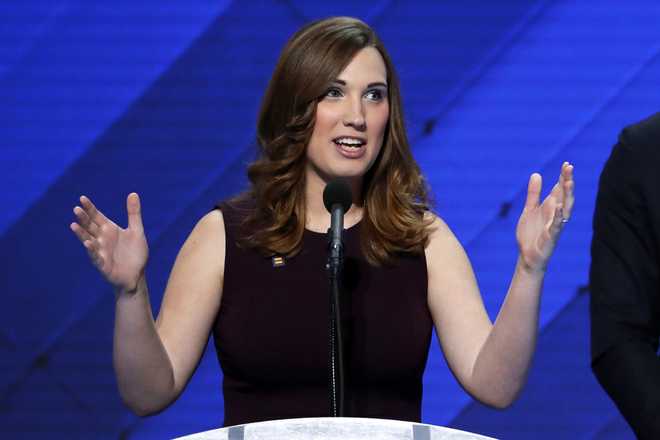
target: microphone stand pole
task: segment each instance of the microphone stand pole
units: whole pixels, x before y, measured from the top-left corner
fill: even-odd
[[[334,204],[331,213],[333,226],[340,232],[333,234],[332,226],[328,231],[330,242],[329,256],[326,266],[328,273],[330,288],[330,366],[331,377],[330,392],[331,413],[332,417],[345,417],[345,380],[344,357],[340,304],[341,290],[341,276],[343,264],[343,243],[341,237],[343,230],[343,210],[339,204]]]

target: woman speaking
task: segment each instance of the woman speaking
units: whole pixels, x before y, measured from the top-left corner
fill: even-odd
[[[524,385],[536,343],[541,289],[548,260],[573,207],[573,167],[565,162],[550,194],[540,203],[541,175],[533,174],[529,180],[527,199],[516,229],[519,255],[507,295],[494,324],[487,315],[468,257],[449,227],[431,209],[423,176],[413,158],[404,127],[399,84],[388,54],[373,30],[359,20],[342,17],[313,22],[300,30],[285,45],[263,99],[257,129],[260,157],[247,168],[250,186],[244,193],[222,203],[199,220],[182,247],[171,272],[158,317],[153,319],[144,273],[149,253],[141,218],[140,198],[134,192],[127,197],[128,227],[123,229],[105,216],[88,197],[82,196],[71,227],[88,252],[92,262],[117,291],[113,359],[120,392],[125,403],[140,416],[160,412],[177,398],[192,375],[212,333],[224,376],[225,426],[274,419],[330,415],[328,395],[328,283],[324,272],[330,216],[321,197],[328,182],[339,177],[349,185],[352,202],[344,218],[343,320],[348,416],[420,421],[423,377],[433,326],[453,374],[464,389],[477,400],[500,409],[512,403]]]

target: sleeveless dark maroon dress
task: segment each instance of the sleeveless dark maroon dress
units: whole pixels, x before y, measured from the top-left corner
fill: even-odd
[[[256,251],[239,248],[236,243],[240,224],[250,206],[224,203],[217,206],[223,213],[226,236],[226,249],[223,296],[213,332],[217,355],[224,374],[223,387],[225,411],[224,426],[276,419],[329,416],[329,287],[325,269],[327,241],[326,235],[309,231],[304,232],[302,251],[279,266]],[[349,416],[417,421],[421,419],[422,380],[432,332],[432,322],[427,303],[427,275],[424,255],[404,257],[393,267],[375,267],[368,264],[360,249],[360,224],[344,232],[345,254],[343,307],[342,311],[347,379],[347,411]]]

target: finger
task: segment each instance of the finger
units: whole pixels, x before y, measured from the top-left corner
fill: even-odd
[[[557,203],[561,204],[563,201],[563,186],[559,184],[561,182],[557,182],[553,187],[550,192],[549,196],[553,197]]]
[[[86,232],[87,231],[83,228],[77,223],[70,223],[70,228],[81,242],[83,242],[86,240],[91,240],[92,238],[90,234]]]
[[[564,199],[564,187],[566,179],[566,167],[568,166],[568,162],[564,162],[561,166],[558,180],[555,186],[554,185],[552,193],[554,197],[556,197],[559,203],[563,203]],[[554,191],[556,187],[559,191]]]
[[[93,240],[84,240],[83,244],[87,251],[88,255],[92,262],[96,265],[98,265],[99,255],[93,243]]]
[[[565,172],[566,167],[568,162],[564,162],[561,167],[558,181],[558,185],[561,191],[561,201],[563,202],[564,198]]]
[[[562,173],[564,180],[563,184],[564,200],[563,213],[565,218],[570,218],[574,203],[574,186],[575,184],[573,176],[573,165],[567,163],[566,167],[562,171],[564,172]]]
[[[92,261],[95,266],[96,267],[100,270],[102,270],[103,264],[103,259],[96,254],[92,257]]]
[[[563,212],[563,208],[561,205],[557,205],[554,214],[550,227],[552,232],[557,233],[561,230],[565,223],[565,218]]]
[[[528,184],[528,189],[527,198],[525,204],[525,209],[533,209],[539,205],[540,195],[542,184],[542,179],[541,175],[537,173],[533,173],[530,177]]]
[[[127,198],[128,227],[135,230],[139,232],[143,232],[143,225],[141,215],[141,205],[139,197],[137,193],[130,193]]]
[[[552,230],[557,215],[561,215],[561,205],[555,196],[557,184],[550,193],[545,198],[540,208],[541,208],[542,217],[544,221],[544,226],[546,230]]]
[[[543,201],[542,208],[543,213],[548,222],[547,226],[550,227],[554,222],[554,216],[558,213],[562,219],[562,211],[563,207],[562,198],[562,190],[558,181],[552,188],[550,192]]]
[[[550,191],[550,193],[545,197],[544,202],[549,199],[553,199],[555,203],[560,204],[562,204],[563,200],[563,188],[559,180],[553,186]]]
[[[76,205],[73,210],[74,214],[77,218],[79,224],[89,235],[95,236],[98,234],[99,228],[91,219],[84,209]]]
[[[97,251],[95,251],[89,253],[91,259],[94,265],[101,271],[103,271],[105,260],[102,253]]]
[[[105,267],[105,259],[103,257],[99,257],[98,266],[100,270],[105,272],[104,265]]]
[[[97,240],[92,238],[93,239],[85,240],[83,243],[88,252],[94,253],[98,253],[100,249],[100,246]]]
[[[96,257],[94,263],[99,270],[103,271],[105,260],[101,254],[97,252]]]
[[[84,195],[80,197],[80,201],[85,211],[90,218],[92,222],[94,222],[99,227],[105,223],[109,221],[105,215],[100,211],[96,207],[89,198]]]

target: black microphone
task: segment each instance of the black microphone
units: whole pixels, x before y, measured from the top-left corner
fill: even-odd
[[[343,263],[343,244],[342,239],[344,214],[350,208],[352,200],[351,190],[345,181],[338,179],[329,182],[323,193],[324,205],[331,214],[331,225],[328,231],[329,245],[329,254],[326,268],[328,272],[330,292],[330,359],[329,394],[330,399],[331,415],[337,417],[343,417],[347,415],[345,409],[346,394],[345,389],[345,374],[343,350],[343,342],[341,321],[341,271]]]
[[[330,242],[331,259],[340,258],[343,245],[341,240],[343,229],[344,213],[349,210],[352,202],[352,195],[349,185],[343,180],[337,178],[326,185],[323,194],[323,199],[325,207],[331,214],[331,225],[329,230]]]

